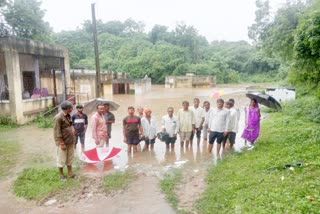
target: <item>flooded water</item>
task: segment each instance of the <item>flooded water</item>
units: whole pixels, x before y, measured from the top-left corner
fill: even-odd
[[[210,101],[212,107],[216,107],[216,99],[211,96],[216,91],[224,92],[221,98],[227,100],[230,98],[234,98],[236,102],[236,106],[241,109],[240,127],[235,146],[235,150],[239,150],[243,147],[244,141],[239,137],[244,127],[244,116],[243,107],[249,103],[249,99],[245,97],[246,90],[244,89],[249,85],[227,85],[226,87],[198,89],[187,88],[171,89],[167,89],[160,85],[155,85],[150,92],[143,95],[111,95],[104,97],[121,105],[118,110],[113,112],[116,118],[116,121],[112,129],[112,138],[109,145],[123,149],[116,157],[112,159],[112,166],[109,161],[105,166],[97,166],[103,170],[108,170],[113,168],[123,170],[130,166],[139,171],[140,168],[143,171],[160,167],[165,169],[173,167],[178,167],[186,163],[191,164],[196,164],[204,162],[215,162],[219,156],[215,152],[215,147],[212,154],[207,153],[207,143],[202,140],[198,148],[194,138],[193,147],[187,150],[185,148],[180,149],[179,135],[176,142],[174,151],[170,152],[166,151],[165,143],[157,139],[155,145],[154,151],[149,151],[139,152],[132,156],[127,154],[127,144],[123,143],[122,126],[122,119],[128,114],[127,111],[128,106],[133,106],[136,108],[139,106],[147,107],[152,109],[152,116],[156,118],[159,131],[160,131],[160,121],[162,116],[165,115],[168,107],[173,107],[176,113],[180,109],[184,100],[189,101],[190,105],[193,105],[193,98],[199,97],[201,105],[205,100]],[[86,150],[95,147],[94,141],[91,136],[91,129],[89,125],[86,137]],[[83,172],[89,171],[85,166],[82,169]],[[145,142],[141,142],[142,147]]]

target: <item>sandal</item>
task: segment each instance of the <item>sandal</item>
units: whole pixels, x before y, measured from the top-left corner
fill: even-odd
[[[68,179],[63,175],[61,175],[60,178],[61,181],[66,181]]]

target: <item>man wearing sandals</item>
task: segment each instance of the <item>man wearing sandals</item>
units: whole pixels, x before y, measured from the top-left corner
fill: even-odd
[[[74,175],[72,169],[72,165],[74,157],[74,130],[72,124],[70,113],[73,108],[72,102],[66,101],[61,104],[61,110],[54,118],[54,139],[57,146],[57,167],[58,165],[60,179],[64,181],[66,178],[63,172],[63,167],[67,164],[68,176],[72,178],[76,178],[76,175]]]

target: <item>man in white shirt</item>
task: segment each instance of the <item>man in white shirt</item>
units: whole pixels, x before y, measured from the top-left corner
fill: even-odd
[[[211,153],[215,140],[217,140],[217,156],[220,152],[221,144],[223,142],[224,138],[227,134],[229,119],[229,111],[224,108],[223,109],[224,104],[224,100],[222,99],[218,99],[217,102],[217,107],[213,109],[212,110],[208,118],[208,131],[210,132],[209,139],[209,144],[208,149],[209,153]]]
[[[168,114],[163,116],[161,121],[162,131],[168,133],[169,135],[165,142],[167,151],[170,149],[170,143],[171,145],[171,151],[175,150],[174,149],[174,146],[177,138],[177,134],[179,131],[179,122],[177,116],[173,115],[174,111],[175,110],[171,107],[170,106],[167,110]]]
[[[144,109],[145,117],[142,117],[141,122],[142,127],[143,129],[145,145],[143,150],[149,150],[149,144],[150,146],[152,151],[154,149],[154,145],[156,137],[157,131],[157,126],[155,118],[151,116],[152,111],[148,108]]]
[[[190,109],[191,110],[193,111],[195,119],[195,132],[191,132],[190,143],[191,148],[192,146],[194,135],[196,135],[197,141],[197,146],[201,145],[200,144],[201,134],[201,130],[202,130],[205,119],[205,113],[203,108],[199,106],[200,102],[199,98],[194,98],[194,106],[191,106]]]
[[[235,104],[235,100],[232,98],[230,98],[229,101],[233,103],[233,107],[231,108],[234,108],[236,110],[237,114],[237,127],[240,120],[240,110]]]
[[[211,111],[210,102],[208,101],[204,101],[203,106],[205,114],[205,120],[203,128],[203,141],[207,141],[208,135],[208,118]]]
[[[228,101],[227,103],[227,107],[229,110],[229,118],[228,129],[228,133],[223,142],[223,147],[224,149],[227,141],[228,140],[229,140],[230,146],[230,148],[233,148],[234,143],[235,145],[236,134],[238,131],[238,113],[236,109],[234,108],[233,103],[234,102]]]
[[[191,134],[195,129],[195,119],[193,111],[189,110],[189,102],[187,101],[183,101],[182,106],[183,104],[183,108],[179,110],[177,116],[179,121],[180,127],[179,125],[180,143],[182,149],[184,145],[184,142],[186,142],[186,148],[188,148],[190,140]]]

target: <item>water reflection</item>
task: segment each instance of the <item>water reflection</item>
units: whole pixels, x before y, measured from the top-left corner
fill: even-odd
[[[131,105],[136,107],[141,106],[151,108],[153,117],[156,119],[159,132],[160,130],[161,117],[167,114],[167,107],[174,107],[175,114],[181,107],[181,102],[184,100],[192,101],[196,97],[200,98],[200,102],[207,100],[211,103],[211,107],[215,107],[215,100],[208,96],[216,89],[166,89],[162,86],[153,86],[152,91],[144,95],[109,95],[104,98],[114,101],[120,105],[119,110],[112,112],[115,114],[116,120],[112,129],[112,139],[110,139],[110,146],[121,148],[122,150],[116,157],[112,159],[112,164],[106,164],[108,165],[107,169],[117,168],[124,169],[129,166],[141,167],[146,166],[152,166],[175,165],[176,162],[183,161],[187,161],[191,164],[200,164],[209,161],[215,163],[222,157],[214,153],[209,155],[207,147],[208,143],[202,139],[199,148],[195,142],[192,147],[188,149],[184,148],[180,148],[180,142],[179,135],[173,149],[173,151],[167,150],[165,144],[157,139],[153,151],[141,151],[141,147],[137,153],[128,155],[127,152],[127,144],[123,143],[122,128],[122,121],[125,116],[127,116],[127,107]],[[236,101],[236,105],[242,110],[244,105],[247,105],[249,101],[245,96],[245,89],[246,85],[240,85],[231,86],[219,89],[226,91],[222,98],[225,99],[234,98]],[[90,149],[95,147],[93,140],[92,141],[90,124],[86,136],[86,149]],[[234,149],[239,151],[243,145],[243,141],[240,138],[240,134],[238,132]],[[240,133],[243,129],[244,125],[244,114],[241,110],[241,116],[239,126]]]

